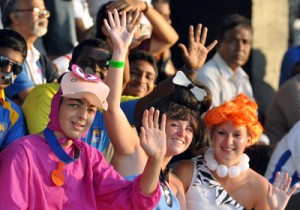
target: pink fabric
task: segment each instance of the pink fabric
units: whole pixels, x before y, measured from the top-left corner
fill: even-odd
[[[50,121],[47,126],[50,130],[57,131],[63,133],[64,133],[61,128],[60,126],[59,119],[59,112],[61,100],[60,101],[62,93],[61,86],[53,97],[51,103],[51,110],[49,116]],[[75,145],[81,150],[84,148],[84,142],[80,139],[72,139]],[[61,143],[67,139],[59,139],[60,144]],[[83,138],[87,135],[88,131],[82,135]]]
[[[62,187],[58,187],[53,184],[50,175],[52,171],[58,167],[58,160],[44,139],[37,135],[29,135],[11,143],[0,155],[0,209],[6,209],[13,210],[17,209],[36,210],[68,210],[81,209],[88,210],[99,209],[108,210],[112,209],[119,210],[125,209],[132,210],[147,210],[153,209],[160,198],[160,192],[158,184],[155,193],[151,196],[143,195],[139,188],[139,176],[132,182],[123,179],[104,159],[101,153],[94,148],[86,144],[82,152],[79,160],[64,166],[63,173],[66,181]],[[72,146],[66,152],[71,155],[74,151]]]

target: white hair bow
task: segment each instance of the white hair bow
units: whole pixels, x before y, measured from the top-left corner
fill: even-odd
[[[182,71],[177,71],[176,75],[175,76],[172,81],[174,82],[172,83],[178,85],[183,86],[189,88],[198,101],[202,101],[207,94],[206,90],[200,88],[194,85],[186,76]]]

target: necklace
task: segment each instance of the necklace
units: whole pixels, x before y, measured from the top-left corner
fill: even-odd
[[[217,175],[222,178],[227,176],[228,175],[232,178],[239,176],[241,173],[247,171],[249,168],[249,157],[244,153],[242,154],[240,162],[238,165],[228,167],[228,166],[222,164],[218,164],[214,157],[214,152],[213,148],[209,148],[206,152],[204,156],[204,158],[206,162],[207,167],[212,171],[216,171]]]

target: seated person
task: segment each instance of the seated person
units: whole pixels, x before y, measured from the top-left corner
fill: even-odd
[[[4,89],[12,84],[14,79],[22,70],[22,64],[25,60],[27,52],[27,47],[26,42],[22,36],[18,33],[12,30],[8,29],[2,29],[0,32],[0,102],[0,111],[1,115],[0,120],[0,152],[10,143],[14,140],[23,136],[27,134],[27,130],[25,120],[21,108],[11,100],[7,98],[5,94]]]

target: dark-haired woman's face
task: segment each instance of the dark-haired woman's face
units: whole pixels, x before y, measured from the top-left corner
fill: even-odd
[[[166,127],[167,145],[167,156],[172,156],[180,154],[187,150],[191,143],[194,135],[194,132],[192,127],[189,121],[177,120],[167,119]]]

